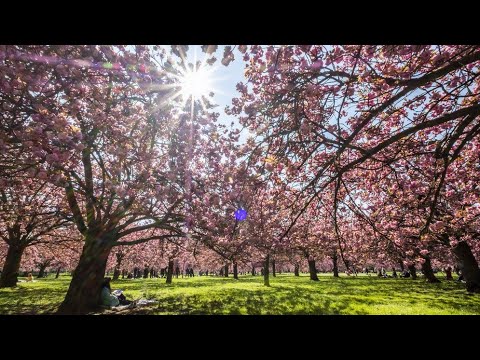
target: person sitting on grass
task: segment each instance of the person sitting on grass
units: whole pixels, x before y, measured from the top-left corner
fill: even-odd
[[[115,307],[121,305],[133,305],[133,303],[125,298],[122,292],[118,292],[118,295],[112,294],[110,282],[112,278],[108,277],[103,280],[101,288],[101,304],[105,306],[111,307]]]
[[[26,281],[29,282],[33,282],[33,278],[32,273],[28,273]]]

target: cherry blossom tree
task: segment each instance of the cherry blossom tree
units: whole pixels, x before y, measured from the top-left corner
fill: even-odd
[[[69,237],[61,236],[58,230],[68,226],[69,222],[61,203],[58,199],[58,190],[44,181],[35,182],[29,178],[23,179],[15,177],[10,179],[0,178],[1,185],[0,192],[0,236],[8,247],[0,279],[0,287],[11,287],[16,285],[22,256],[26,248],[44,243],[57,243],[73,240]]]
[[[142,46],[8,46],[2,48],[3,72],[20,79],[12,85],[3,84],[6,103],[14,118],[20,110],[25,130],[15,139],[28,149],[28,171],[33,178],[49,180],[61,188],[72,219],[84,239],[84,248],[65,299],[59,309],[60,313],[83,313],[96,306],[99,286],[104,274],[108,257],[114,246],[132,245],[151,240],[183,236],[182,228],[192,191],[190,180],[195,170],[195,159],[202,156],[216,132],[215,122],[218,114],[202,114],[200,119],[204,126],[194,122],[181,106],[174,106],[178,85],[170,74],[175,71],[175,61],[167,56],[164,49]],[[16,93],[26,94],[23,107],[16,107]],[[138,234],[134,241],[122,240],[131,234]]]
[[[260,149],[261,156],[274,156],[280,159],[288,171],[284,179],[291,182],[288,172],[299,177],[300,195],[296,200],[301,206],[283,237],[290,231],[296,222],[317,199],[332,191],[329,187],[333,183],[337,194],[343,180],[360,168],[378,169],[415,156],[421,151],[431,151],[439,170],[433,175],[436,191],[429,192],[430,212],[433,215],[446,172],[454,159],[467,151],[467,146],[480,132],[478,99],[480,84],[478,70],[480,50],[477,46],[356,46],[251,46],[244,49],[244,61],[248,62],[246,73],[248,84],[237,84],[241,96],[233,101],[232,114],[239,115],[240,122],[257,133],[257,140],[249,145],[251,154],[258,158],[255,149]],[[467,241],[460,241],[452,248],[462,266],[473,270],[465,271],[468,283],[478,283],[479,272]],[[425,235],[434,216],[430,214],[422,227]],[[466,286],[471,290],[479,286]]]

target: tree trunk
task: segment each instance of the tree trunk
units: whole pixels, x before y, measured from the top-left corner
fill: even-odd
[[[466,283],[466,287],[468,292],[480,293],[480,270],[477,262],[469,246],[465,241],[460,241],[456,246],[451,249],[457,261],[457,265],[461,272]]]
[[[120,270],[116,268],[115,267],[113,275],[113,279],[111,280],[118,280],[120,276]]]
[[[265,259],[264,272],[264,285],[266,286],[270,286],[269,279],[269,270],[270,260],[270,256],[268,253]]]
[[[233,273],[234,279],[237,279],[238,281],[238,266],[236,262],[234,262],[233,265]]]
[[[447,268],[445,271],[446,275],[446,280],[453,280],[451,268]]]
[[[45,277],[45,273],[46,267],[49,265],[45,263],[41,263],[39,267],[39,272],[37,278],[41,278]]]
[[[427,256],[423,258],[425,261],[422,265],[422,270],[425,277],[428,282],[433,283],[438,283],[441,281],[437,278],[436,278],[433,272],[433,270],[431,266],[431,262],[430,257]]]
[[[333,269],[334,277],[339,277],[338,266],[338,262],[337,251],[335,250],[333,254],[332,260],[333,262]]]
[[[316,272],[316,267],[315,260],[313,259],[309,259],[308,261],[310,277],[310,280],[317,281],[319,281],[319,279]]]
[[[417,279],[416,270],[414,265],[410,265],[409,264],[408,269],[411,275],[412,279],[412,280],[416,280]]]
[[[299,264],[295,264],[294,267],[294,276],[299,276]]]
[[[11,244],[8,248],[7,253],[2,271],[0,278],[0,288],[11,287],[16,286],[18,279],[21,258],[26,247],[11,246]]]
[[[229,276],[228,272],[229,274],[229,267],[227,263],[224,267],[224,277],[228,277]]]
[[[60,267],[58,268],[57,269],[55,279],[58,279],[61,269]]]
[[[252,266],[252,273],[251,271],[252,276],[255,276],[255,268],[256,267]]]
[[[404,266],[403,261],[399,261],[399,265],[402,273],[404,272]]]
[[[84,314],[97,308],[100,303],[101,285],[105,275],[107,260],[112,248],[109,242],[96,238],[90,240],[87,238],[78,264],[73,273],[72,279],[65,298],[58,310],[58,314]]]
[[[272,276],[275,277],[276,277],[276,272],[275,259],[272,259]]]
[[[113,280],[118,280],[119,277],[121,272],[121,264],[124,256],[122,253],[118,252],[116,254],[116,262],[113,275]]]
[[[173,272],[174,262],[173,260],[169,260],[168,265],[167,273],[166,284],[171,284],[172,282],[172,278]]]

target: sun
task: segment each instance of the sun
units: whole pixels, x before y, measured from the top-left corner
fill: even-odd
[[[211,106],[215,106],[212,102],[214,95],[218,93],[224,94],[220,89],[216,88],[215,83],[222,79],[215,77],[214,73],[218,68],[213,65],[215,59],[212,54],[204,56],[202,60],[197,61],[196,47],[192,58],[188,58],[186,52],[180,52],[181,61],[170,65],[174,68],[166,71],[173,81],[172,83],[157,87],[168,89],[174,88],[175,90],[169,94],[162,100],[160,105],[163,106],[171,101],[176,101],[179,97],[181,100],[178,104],[182,109],[190,102],[192,111],[196,108],[194,104],[199,103],[204,111]]]
[[[213,90],[211,79],[209,72],[206,68],[202,68],[202,67],[193,71],[191,70],[185,72],[180,80],[181,92],[183,99],[186,100],[191,97],[193,101],[200,100],[202,96],[206,96]]]

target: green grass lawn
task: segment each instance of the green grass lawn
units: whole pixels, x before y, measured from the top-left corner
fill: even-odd
[[[149,298],[158,300],[157,304],[125,311],[125,313],[142,314],[480,314],[480,294],[471,295],[466,292],[464,285],[454,281],[446,281],[440,274],[441,284],[430,284],[421,279],[417,280],[405,279],[386,279],[364,275],[335,278],[330,274],[319,274],[320,281],[312,282],[306,274],[296,277],[282,273],[275,278],[271,277],[271,287],[263,287],[263,277],[241,276],[239,280],[230,278],[214,277],[174,278],[172,285],[165,285],[165,279],[153,279],[119,280],[112,283],[112,289],[123,289],[127,299]],[[33,283],[20,283],[16,289],[0,289],[0,314],[44,314],[53,313],[62,301],[71,278],[67,276],[62,276],[58,279],[50,278],[37,280]]]

